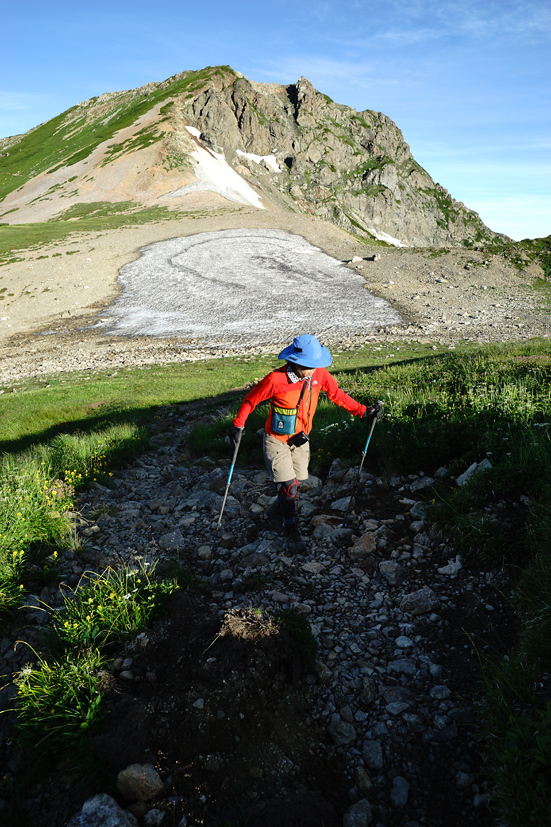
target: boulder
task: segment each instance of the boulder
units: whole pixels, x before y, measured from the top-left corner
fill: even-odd
[[[138,827],[138,821],[133,814],[127,812],[120,807],[115,800],[106,794],[99,794],[88,800],[84,803],[80,813],[73,817],[67,827]]]
[[[439,607],[440,603],[439,599],[433,590],[428,587],[406,594],[400,603],[400,609],[405,612],[415,616],[432,611]]]
[[[154,798],[164,790],[164,786],[162,780],[154,768],[152,764],[136,764],[130,765],[120,772],[117,777],[116,786],[118,791],[126,801],[132,802],[137,801],[147,801]]]

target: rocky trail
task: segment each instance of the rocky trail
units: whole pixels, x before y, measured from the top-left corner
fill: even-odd
[[[63,761],[42,781],[18,792],[36,827],[111,825],[248,825],[252,827],[321,827],[490,825],[496,823],[489,798],[476,700],[481,682],[479,658],[505,648],[513,623],[507,597],[511,587],[504,572],[470,570],[426,515],[435,479],[424,474],[385,478],[367,460],[355,506],[345,528],[343,520],[356,471],[335,460],[325,481],[311,476],[299,494],[299,516],[308,552],[293,556],[265,514],[276,489],[259,467],[236,466],[220,532],[216,528],[230,460],[191,459],[185,444],[190,428],[211,416],[197,407],[180,405],[165,409],[156,423],[151,449],[114,477],[113,489],[96,484],[81,496],[75,521],[83,550],[63,554],[63,583],[75,589],[84,573],[146,561],[166,565],[177,560],[199,576],[200,586],[175,593],[161,621],[123,648],[113,663],[104,698],[110,713],[89,746],[104,774],[89,776],[87,784],[76,782]],[[273,621],[290,608],[307,619],[320,649],[309,666],[303,649]],[[4,717],[1,747],[8,778],[24,774],[25,761],[12,740],[14,724]],[[1,642],[1,674],[16,671],[33,656],[29,648],[6,638]],[[35,607],[13,638],[35,644],[47,617]],[[62,597],[58,585],[43,590],[36,600],[58,608]],[[139,776],[128,787],[119,773],[127,768]],[[3,707],[9,704],[10,686],[0,696]]]

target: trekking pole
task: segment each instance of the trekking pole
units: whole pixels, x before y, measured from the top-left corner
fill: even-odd
[[[236,442],[233,456],[226,487],[223,501],[218,521],[216,530],[218,531],[220,528],[222,517],[224,510],[229,490],[239,448],[244,428],[239,428],[239,435]]]
[[[377,416],[374,415],[372,421],[371,426],[363,452],[357,476],[356,477],[350,497],[350,499],[345,517],[341,527],[345,527],[351,512],[357,487],[359,482],[362,469],[369,445],[377,420]]]

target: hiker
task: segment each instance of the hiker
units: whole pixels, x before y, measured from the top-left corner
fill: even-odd
[[[378,401],[375,406],[367,407],[357,402],[340,389],[335,379],[326,369],[332,362],[331,354],[313,335],[303,334],[296,337],[292,344],[280,352],[278,359],[287,361],[285,365],[272,371],[248,392],[238,412],[229,435],[232,442],[236,445],[250,413],[263,401],[272,400],[263,438],[263,450],[265,462],[274,482],[279,484],[278,497],[267,513],[283,525],[290,550],[298,552],[306,550],[295,520],[295,499],[300,482],[307,479],[310,454],[309,435],[320,392],[324,391],[330,400],[358,417],[382,416],[382,404]]]

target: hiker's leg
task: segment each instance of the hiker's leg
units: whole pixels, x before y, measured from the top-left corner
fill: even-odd
[[[301,446],[291,446],[290,450],[294,473],[293,475],[294,479],[289,479],[283,482],[278,494],[278,500],[280,505],[280,509],[285,523],[293,522],[295,518],[295,499],[298,492],[298,488],[303,480],[308,479],[308,468],[310,456],[310,451],[309,442]]]
[[[278,517],[282,518],[284,531],[287,536],[287,549],[291,554],[304,552],[306,548],[295,521],[295,498],[300,481],[308,476],[309,447],[305,445],[298,449],[276,439],[269,434],[265,434],[263,445],[266,465],[274,481],[280,485],[276,500],[270,508],[268,514],[274,518],[275,514],[269,514],[273,510],[278,512]],[[308,450],[304,451],[305,446]]]
[[[285,481],[280,486],[277,498],[284,523],[285,524],[294,522],[295,518],[295,501],[296,495],[300,481],[296,479]]]
[[[276,500],[268,510],[268,516],[277,521],[282,519],[286,522],[294,520],[294,502],[297,484],[293,463],[291,446],[265,433],[263,441],[263,449],[266,466],[273,480],[278,486],[278,494]]]
[[[310,443],[308,442],[298,447],[294,446],[291,447],[291,456],[293,467],[293,473],[291,476],[295,478],[299,481],[303,481],[307,479],[309,474],[310,448]]]
[[[268,470],[273,481],[277,483],[281,483],[295,478],[291,448],[288,444],[277,439],[269,434],[265,433],[263,440],[263,450],[265,463]]]

